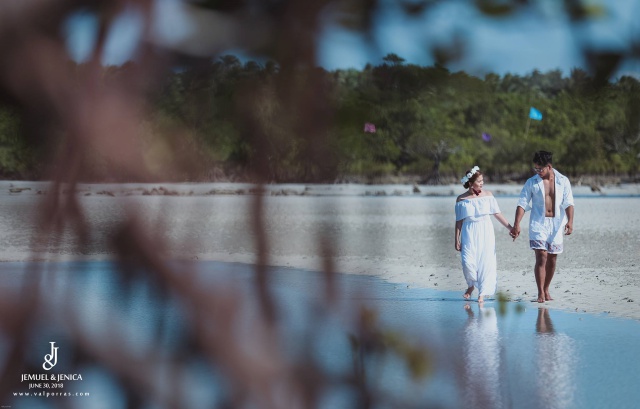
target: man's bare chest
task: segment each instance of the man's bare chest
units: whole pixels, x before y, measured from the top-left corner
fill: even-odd
[[[552,201],[555,197],[555,185],[554,181],[548,180],[543,180],[543,184],[545,196],[547,200],[551,199]]]

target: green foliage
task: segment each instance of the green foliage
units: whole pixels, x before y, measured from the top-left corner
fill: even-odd
[[[0,106],[0,176],[14,178],[26,178],[30,177],[30,171],[36,167],[33,153],[25,139],[20,120],[17,114],[11,109],[6,107]]]
[[[487,74],[483,80],[460,71],[453,73],[440,65],[425,67],[408,64],[397,54],[388,54],[380,65],[328,72],[320,68],[300,67],[284,70],[271,60],[263,65],[250,61],[244,63],[234,56],[222,56],[207,66],[167,72],[163,86],[148,95],[148,115],[141,127],[149,167],[191,165],[190,178],[211,174],[211,169],[261,169],[262,177],[273,182],[333,181],[337,177],[361,176],[368,177],[403,174],[420,175],[423,181],[434,183],[457,180],[464,171],[477,163],[493,181],[525,177],[530,174],[531,153],[540,148],[554,152],[556,165],[569,175],[588,174],[634,175],[639,171],[640,145],[640,82],[629,76],[602,85],[583,70],[575,69],[565,78],[559,70],[542,73],[536,70],[527,76]],[[34,153],[37,147],[28,145],[17,114],[9,108],[0,106],[0,173],[5,177],[25,177],[38,171]],[[104,82],[117,81],[122,72],[133,67],[105,68]],[[533,105],[544,114],[543,121],[530,121],[527,114]],[[376,133],[366,133],[363,128],[367,121],[376,125]],[[483,2],[488,13],[496,13],[495,2]],[[488,142],[482,139],[483,132],[492,136]],[[82,65],[75,70],[82,76]]]

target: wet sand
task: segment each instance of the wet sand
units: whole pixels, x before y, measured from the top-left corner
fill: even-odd
[[[333,253],[336,271],[377,276],[401,286],[464,292],[465,286],[460,264],[460,256],[453,247],[454,200],[464,190],[457,186],[419,187],[415,194],[411,186],[329,185],[325,186],[269,185],[265,202],[265,225],[269,241],[268,264],[320,271],[325,263],[320,255],[324,236]],[[250,212],[255,196],[252,185],[227,184],[83,185],[78,191],[91,231],[90,241],[83,247],[78,246],[70,229],[59,237],[48,237],[38,252],[33,249],[40,201],[48,192],[48,184],[22,182],[0,182],[0,261],[84,259],[104,259],[112,256],[108,243],[115,223],[124,219],[135,209],[153,233],[166,240],[172,258],[251,263],[256,261],[256,241]],[[565,253],[558,257],[558,268],[552,286],[553,301],[544,304],[551,308],[640,319],[640,232],[637,228],[640,224],[640,185],[601,187],[600,192],[593,192],[589,186],[575,186],[576,216],[573,235],[565,238]],[[514,243],[505,228],[495,221],[499,290],[514,300],[534,302],[537,295],[533,272],[534,254],[528,247],[526,215],[521,237]],[[520,187],[516,185],[487,186],[496,196],[503,213],[511,222]]]

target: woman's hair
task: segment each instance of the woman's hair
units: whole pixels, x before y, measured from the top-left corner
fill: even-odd
[[[480,170],[477,170],[469,179],[468,181],[463,184],[463,187],[467,189],[472,185],[473,185],[479,176],[483,174],[482,173]],[[467,174],[471,172],[471,169],[470,169],[466,171],[465,174]]]

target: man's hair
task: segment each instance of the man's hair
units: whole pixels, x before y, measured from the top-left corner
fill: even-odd
[[[534,153],[533,159],[533,163],[534,163],[538,165],[545,166],[549,164],[552,164],[552,154],[551,152],[543,151],[538,151]]]

